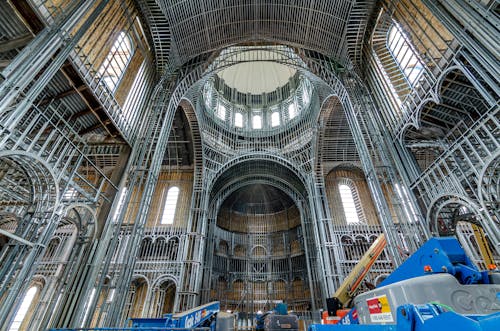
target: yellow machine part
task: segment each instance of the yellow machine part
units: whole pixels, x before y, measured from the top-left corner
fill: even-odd
[[[478,244],[479,250],[481,254],[483,260],[487,267],[488,266],[496,264],[493,258],[493,255],[489,246],[483,230],[482,228],[474,224],[471,224],[474,234],[475,237]]]
[[[380,255],[385,247],[386,243],[385,235],[381,234],[373,243],[357,264],[351,271],[337,290],[333,296],[339,299],[340,302],[345,306],[349,302],[367,274],[373,264]]]

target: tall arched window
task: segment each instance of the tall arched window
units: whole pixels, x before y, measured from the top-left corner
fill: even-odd
[[[302,99],[303,105],[307,105],[309,103],[310,99],[310,95],[308,90],[306,86],[303,87],[302,95]]]
[[[394,120],[397,120],[402,114],[402,105],[408,95],[422,78],[425,71],[425,63],[405,30],[389,15],[386,13],[381,15],[373,34],[372,41],[374,60],[375,65],[374,70],[379,77],[381,86],[385,91],[387,95],[394,112],[391,116],[395,116]]]
[[[339,184],[339,191],[344,211],[347,223],[350,224],[355,223],[359,223],[360,221],[355,203],[353,194],[352,189],[349,185],[343,184]]]
[[[226,108],[223,104],[219,103],[218,103],[216,111],[216,116],[221,119],[224,120],[225,120],[226,112]]]
[[[240,113],[235,113],[234,119],[234,123],[235,127],[242,128],[243,126],[243,115]]]
[[[297,107],[295,103],[293,102],[289,104],[288,110],[289,118],[292,119],[297,116]]]
[[[23,321],[26,316],[31,305],[38,291],[38,287],[36,286],[32,286],[26,293],[11,324],[9,331],[15,331],[19,330]]]
[[[169,188],[165,202],[163,211],[160,224],[173,224],[179,193],[179,188],[175,186]]]
[[[130,37],[127,33],[122,31],[118,35],[106,58],[99,69],[99,73],[100,73],[104,82],[111,91],[115,90],[132,56],[132,42]]]
[[[413,86],[423,72],[423,66],[419,59],[416,52],[405,36],[399,24],[395,23],[389,28],[387,39],[387,47],[411,86]]]
[[[259,115],[254,115],[252,119],[252,125],[253,129],[261,129],[262,127],[262,117]]]
[[[274,127],[279,126],[280,124],[280,115],[278,111],[276,111],[272,113],[271,118],[271,126]]]

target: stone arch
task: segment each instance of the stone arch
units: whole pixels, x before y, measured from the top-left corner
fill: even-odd
[[[210,187],[211,196],[209,201],[208,210],[212,213],[208,216],[216,220],[216,216],[223,201],[233,192],[247,185],[254,184],[267,184],[281,190],[290,196],[295,202],[297,206],[301,205],[299,200],[306,200],[307,190],[305,184],[305,180],[298,177],[293,171],[288,168],[284,167],[279,176],[273,175],[271,170],[278,165],[266,157],[260,160],[258,155],[257,158],[249,157],[245,157],[239,163],[237,158],[227,166],[225,170],[220,173],[212,183]],[[231,176],[231,172],[238,172],[238,179],[234,180]],[[309,212],[306,206],[305,211]]]
[[[225,255],[228,255],[229,251],[229,246],[227,241],[221,239],[219,242],[217,249],[217,253]]]
[[[341,243],[344,245],[352,245],[354,243],[354,239],[351,235],[343,234],[340,239],[341,239]]]
[[[151,305],[152,309],[152,317],[162,317],[164,314],[173,312],[176,298],[177,287],[177,283],[175,279],[169,276],[160,276],[155,282],[152,288],[153,292]]]
[[[245,292],[246,286],[245,281],[242,279],[234,279],[230,285],[230,289],[228,297],[229,300],[233,301],[237,301],[241,300],[242,297],[244,297],[246,290]]]
[[[347,185],[351,190],[358,218],[360,224],[379,225],[379,220],[373,199],[363,170],[357,166],[353,166],[349,164],[341,164],[331,169],[325,177],[326,192],[333,221],[338,225],[347,226],[356,226],[356,223],[348,224],[345,216],[342,199],[340,193],[340,185]]]
[[[219,276],[217,279],[217,289],[222,293],[223,293],[227,290],[228,284],[227,278],[224,276]]]
[[[300,300],[306,298],[307,298],[304,293],[306,289],[305,283],[303,279],[299,277],[295,277],[291,282],[293,297],[296,300]]]
[[[181,98],[185,96],[190,88],[198,88],[208,76],[223,68],[236,63],[226,58],[226,62],[222,59],[216,59],[210,62],[206,56],[202,61],[194,60],[182,70],[186,74],[175,82],[171,78],[170,73],[163,77],[156,90],[158,94],[154,97],[156,101],[155,110],[170,116],[179,103]],[[283,64],[295,67],[317,83],[327,87],[328,92],[322,91],[326,96],[329,92],[338,96],[344,106],[351,124],[359,125],[354,119],[356,106],[365,107],[366,101],[363,96],[351,95],[355,98],[350,101],[348,92],[333,70],[331,65],[326,58],[316,57],[302,50],[298,50],[300,57],[295,53]],[[350,72],[345,74],[343,78],[353,90],[361,83],[358,76]],[[159,140],[162,142],[167,141],[171,122],[165,118]],[[320,290],[324,294],[334,287],[334,281],[328,275],[325,287]],[[216,178],[215,172],[223,168],[215,162],[213,166],[215,170],[205,184],[211,184]],[[212,201],[206,201],[202,195],[199,200],[201,204],[201,210],[212,210],[212,208],[207,208]],[[317,210],[318,218],[325,218],[324,214],[329,218],[328,212],[323,210],[316,203],[317,209],[313,209],[311,213]],[[201,219],[207,216],[201,212],[192,223],[196,229],[200,228]],[[303,161],[299,166],[304,166],[307,171],[311,171],[314,165]],[[269,159],[269,154],[257,150],[262,159]],[[208,191],[214,192],[213,187],[205,186],[202,194]],[[173,94],[165,93],[165,98],[159,95],[164,91],[173,91]],[[315,189],[306,185],[306,191]],[[168,102],[167,110],[162,106]],[[313,137],[307,142],[313,144]],[[305,182],[310,182],[311,178],[306,178]],[[301,176],[303,172],[299,171],[297,176]],[[312,207],[313,202],[306,200]],[[311,121],[311,128],[316,124]],[[326,262],[327,258],[320,256]],[[331,266],[325,262],[324,266]],[[186,300],[192,300],[186,296]],[[243,160],[239,157],[238,162]],[[328,272],[324,274],[332,275]]]
[[[229,283],[225,275],[215,274],[217,275],[212,275],[210,290],[210,300],[215,301],[222,301],[220,302],[231,300],[232,293],[233,293],[229,287]]]
[[[272,287],[274,296],[273,300],[281,300],[285,302],[287,301],[288,294],[289,290],[287,281],[284,279],[277,279],[272,283]]]
[[[132,278],[132,280],[129,286],[127,300],[127,305],[126,318],[133,318],[142,317],[147,308],[145,305],[149,289],[149,282],[148,278],[144,275],[140,274],[135,274]]]
[[[44,248],[48,243],[57,225],[60,209],[59,201],[60,195],[58,178],[49,164],[39,157],[29,152],[0,150],[0,169],[5,172],[0,181],[0,185],[19,193],[14,196],[0,196],[1,200],[10,202],[8,206],[2,206],[1,211],[15,214],[18,220],[15,232],[23,238],[27,238],[32,242],[37,242],[42,245],[35,245],[29,250],[18,250],[16,246],[5,246],[2,253],[2,259],[6,261],[10,260],[6,276],[3,280],[7,290],[3,303],[7,307],[12,307],[22,291],[26,288],[27,284],[23,283],[23,277],[13,277],[21,272],[28,278],[35,272],[35,261],[43,256]]]
[[[245,257],[246,255],[247,250],[245,246],[238,244],[236,246],[235,244],[233,255],[239,257]]]
[[[460,130],[464,131],[476,120],[489,110],[490,106],[488,102],[461,69],[455,66],[441,74],[438,84],[439,88],[438,93],[438,100],[432,100],[423,104],[418,113],[418,127],[421,131],[423,127],[440,129],[441,131],[437,137],[444,139],[451,134],[449,130]],[[436,138],[432,135],[431,138]],[[457,132],[458,135],[462,134]]]
[[[20,317],[17,314],[21,308],[21,305],[30,291],[34,288],[36,292],[34,294],[31,298],[31,303],[30,301],[29,307],[26,311],[24,316],[21,320],[19,326],[21,330],[29,330],[33,321],[32,320],[36,313],[38,304],[41,299],[43,295],[43,291],[46,285],[46,280],[44,276],[40,275],[35,275],[30,282],[28,286],[22,295],[20,295],[18,299],[14,308],[16,309],[16,319]]]
[[[234,51],[223,58],[212,57],[212,62],[200,64],[200,62],[194,61],[190,63],[190,67],[185,68],[184,72],[188,72],[176,82],[172,82],[170,73],[164,74],[157,85],[153,94],[153,99],[157,100],[156,107],[156,112],[164,112],[167,114],[175,114],[175,109],[182,99],[191,88],[202,83],[212,74],[227,67],[238,63],[252,61],[242,55],[242,60],[235,60],[234,57],[238,52]],[[300,57],[290,49],[286,47],[281,47],[280,52],[286,55],[282,61],[276,61],[282,64],[294,67],[315,80],[319,79],[314,75],[311,68],[318,68],[317,59],[310,59],[306,57]],[[331,88],[336,90],[341,100],[346,99],[346,93],[342,85],[334,73],[318,69],[318,72],[325,77],[318,77],[325,81]],[[171,119],[165,121],[169,125],[163,125],[160,135],[160,140],[162,141],[168,138],[171,125]],[[172,84],[176,85],[172,94],[164,94],[164,90],[172,90]],[[165,98],[168,98],[168,105],[167,110],[163,109],[166,102]]]
[[[262,164],[263,163],[276,164],[281,166],[292,174],[300,184],[305,187],[304,183],[307,183],[307,179],[303,174],[299,168],[292,164],[287,160],[281,157],[267,153],[261,153],[257,152],[250,155],[237,156],[227,161],[217,172],[213,177],[210,184],[210,189],[213,189],[216,184],[224,180],[224,175],[234,168],[239,167],[258,162]]]
[[[253,257],[263,257],[267,256],[268,253],[266,247],[265,247],[261,245],[257,245],[257,246],[252,247],[250,254]]]

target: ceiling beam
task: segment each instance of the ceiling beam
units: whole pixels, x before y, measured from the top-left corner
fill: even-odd
[[[8,52],[9,51],[26,46],[33,38],[34,37],[30,34],[27,34],[20,36],[15,39],[10,40],[6,41],[0,42],[0,53]]]
[[[108,118],[103,120],[92,106],[85,96],[86,95],[82,94],[83,90],[79,90],[75,85],[75,80],[67,70],[62,66],[60,70],[65,77],[70,85],[80,97],[85,104],[88,109],[95,117],[99,123],[96,127],[102,126],[109,136],[115,137],[117,135],[110,131],[108,125],[112,123]],[[87,129],[81,130],[86,131]],[[92,129],[92,131],[96,129]]]
[[[6,68],[11,62],[11,60],[0,60],[0,69]]]
[[[103,121],[96,124],[92,126],[79,131],[79,134],[82,135],[89,133],[96,130],[96,129],[104,127],[104,128],[109,134],[109,131],[107,125],[111,123],[111,119],[107,119]]]
[[[80,92],[87,88],[87,86],[83,85],[76,87],[72,87],[68,90],[62,92],[52,97],[46,98],[42,100],[37,104],[39,105],[44,105],[49,103],[54,100],[58,100],[70,95]]]

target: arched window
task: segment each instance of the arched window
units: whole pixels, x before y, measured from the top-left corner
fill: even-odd
[[[122,31],[118,35],[106,58],[99,69],[99,71],[105,84],[111,91],[115,90],[126,68],[129,63],[132,56],[132,42],[130,36],[126,33]]]
[[[423,72],[423,66],[419,59],[416,52],[405,36],[399,24],[395,23],[389,28],[387,39],[387,47],[406,78],[411,86],[413,86]]]
[[[240,113],[235,113],[234,119],[234,123],[235,127],[242,128],[243,126],[243,115]]]
[[[169,188],[165,202],[163,211],[160,224],[173,224],[179,193],[179,188],[175,186]]]
[[[310,95],[308,90],[306,86],[303,86],[302,97],[302,99],[303,105],[307,105],[309,103],[310,99]]]
[[[289,104],[288,110],[289,118],[292,119],[297,116],[297,107],[295,103],[293,102]]]
[[[254,115],[252,119],[252,125],[253,129],[261,129],[262,127],[262,117],[259,115]]]
[[[208,109],[211,109],[212,107],[212,99],[213,91],[211,87],[207,85],[204,90],[204,96],[205,104]]]
[[[216,116],[221,119],[224,120],[225,120],[226,112],[226,108],[222,103],[218,103],[216,111]]]
[[[375,29],[372,37],[373,55],[375,65],[373,69],[379,80],[380,85],[386,93],[388,103],[394,112],[389,114],[391,121],[398,121],[403,114],[404,108],[402,106],[409,94],[424,75],[425,69],[425,63],[405,30],[388,14],[384,13],[380,18]]]
[[[279,126],[280,124],[280,115],[278,111],[276,111],[272,113],[271,118],[271,126],[274,127]]]
[[[360,222],[358,215],[357,209],[355,204],[352,190],[350,186],[345,184],[339,184],[339,191],[347,223],[349,224],[356,223]]]
[[[23,321],[26,316],[31,305],[38,290],[38,286],[32,286],[26,293],[11,324],[9,331],[15,331],[19,330]]]

